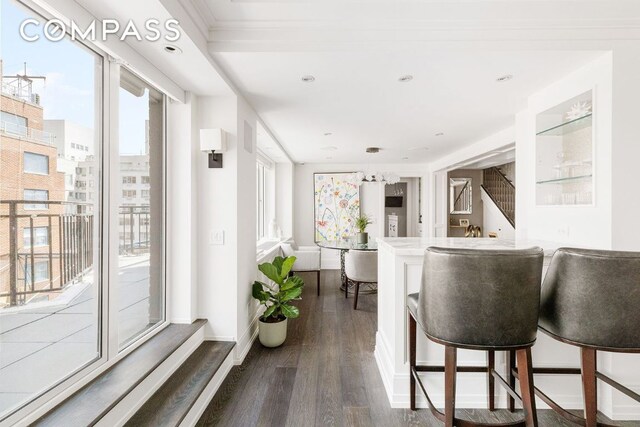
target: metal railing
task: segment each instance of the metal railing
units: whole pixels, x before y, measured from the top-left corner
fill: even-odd
[[[31,128],[15,123],[4,121],[0,121],[0,132],[22,139],[28,140],[48,145],[54,145],[54,137],[52,133]]]
[[[515,227],[515,187],[511,181],[496,167],[492,167],[483,170],[483,182],[482,187],[487,193],[512,226]]]
[[[69,285],[78,281],[93,267],[94,259],[96,226],[90,203],[39,200],[36,204],[43,208],[35,212],[24,207],[36,203],[31,200],[0,200],[0,305],[15,306],[25,304],[35,295],[61,292]],[[149,205],[138,205],[134,206],[120,206],[119,211],[119,254],[124,255],[137,255],[150,253],[150,224],[151,214]],[[45,229],[47,233],[38,233]]]
[[[138,254],[148,252],[150,248],[150,205],[133,205],[131,206],[119,206],[120,254]]]
[[[78,279],[93,266],[94,252],[94,215],[86,212],[88,204],[56,201],[38,201],[38,205],[45,205],[48,211],[35,213],[23,209],[25,205],[33,204],[33,201],[19,200],[0,201],[0,262],[4,264],[0,270],[0,300],[8,298],[8,306],[22,305],[33,295],[60,291]],[[46,264],[46,273],[39,278],[36,273],[38,264]],[[38,241],[38,229],[46,229],[46,241]],[[68,213],[72,210],[85,213]]]

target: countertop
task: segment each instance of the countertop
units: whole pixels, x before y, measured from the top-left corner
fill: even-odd
[[[456,248],[481,249],[523,249],[538,246],[542,248],[546,257],[552,256],[556,249],[565,245],[557,242],[549,242],[534,240],[515,240],[491,238],[446,238],[408,237],[396,238],[387,237],[376,239],[380,249],[384,248],[391,251],[397,255],[412,256],[422,256],[429,246],[434,246]]]

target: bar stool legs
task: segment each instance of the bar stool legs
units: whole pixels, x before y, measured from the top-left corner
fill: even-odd
[[[586,422],[585,427],[597,427],[597,394],[596,373],[597,367],[596,350],[588,348],[581,348],[581,357],[583,393],[584,403],[584,413]]]
[[[416,366],[416,358],[417,322],[410,313],[408,317],[409,325],[409,349],[410,377],[410,409],[415,411],[416,407],[416,380],[411,370]]]
[[[459,419],[455,417],[455,404],[456,380],[458,368],[457,363],[457,348],[452,346],[445,346],[445,360],[444,367],[422,367],[416,365],[417,323],[413,316],[408,314],[410,382],[410,408],[415,411],[416,405],[417,372],[444,372],[445,380],[445,406],[443,414],[434,408],[429,396],[425,394],[427,401],[432,413],[448,427],[456,425],[472,426],[477,425],[482,426],[486,424]],[[517,359],[517,371],[525,416],[524,421],[518,421],[502,425],[537,427],[538,423],[534,393],[533,372],[531,353],[531,348],[525,348],[515,351],[507,351],[507,366],[515,368]],[[489,408],[495,411],[495,379],[493,374],[495,366],[495,351],[488,351],[488,362],[486,368],[474,367],[469,371],[469,367],[465,367],[468,372],[486,372],[488,376]],[[510,370],[508,380],[502,380],[514,388],[516,378],[513,370]],[[515,400],[510,396],[511,409],[515,406]],[[421,382],[422,392],[426,392]],[[595,372],[593,376],[595,382]]]
[[[531,352],[531,348],[527,348],[516,351],[518,369],[518,378],[520,382],[520,386],[522,397],[522,401],[525,414],[525,419],[527,427],[538,426],[533,380],[533,372]]]
[[[445,427],[453,427],[455,419],[455,405],[456,383],[457,359],[457,349],[449,346],[445,346],[445,413],[444,411],[445,419]]]
[[[509,387],[515,390],[515,376],[513,372],[516,367],[516,356],[515,351],[507,351],[506,356],[507,378]],[[515,408],[515,399],[509,394],[507,394],[507,407],[510,412],[514,412]]]
[[[495,351],[488,351],[487,354],[488,364],[487,362],[488,370],[487,374],[488,386],[488,406],[490,411],[495,411],[495,380],[493,374],[495,367]]]

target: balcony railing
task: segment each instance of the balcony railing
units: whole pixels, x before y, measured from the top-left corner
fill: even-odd
[[[48,145],[54,145],[54,137],[51,133],[31,128],[15,123],[4,121],[0,121],[0,132],[22,139],[28,140]]]
[[[131,206],[120,206],[119,210],[120,238],[120,254],[137,254],[149,252],[150,247],[150,205],[133,205]]]
[[[14,306],[26,304],[36,295],[49,295],[63,291],[66,287],[83,279],[93,266],[94,260],[96,226],[91,203],[52,201],[46,200],[36,202],[42,209],[36,212],[25,210],[25,206],[34,205],[34,200],[7,200],[0,202],[0,306]],[[124,255],[140,255],[150,253],[150,208],[148,204],[147,205],[121,206],[119,210],[119,254]],[[46,235],[40,231],[46,228]],[[45,264],[47,272],[42,271]]]

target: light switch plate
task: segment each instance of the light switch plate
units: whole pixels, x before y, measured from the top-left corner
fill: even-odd
[[[224,245],[224,230],[212,230],[210,233],[210,245]]]

